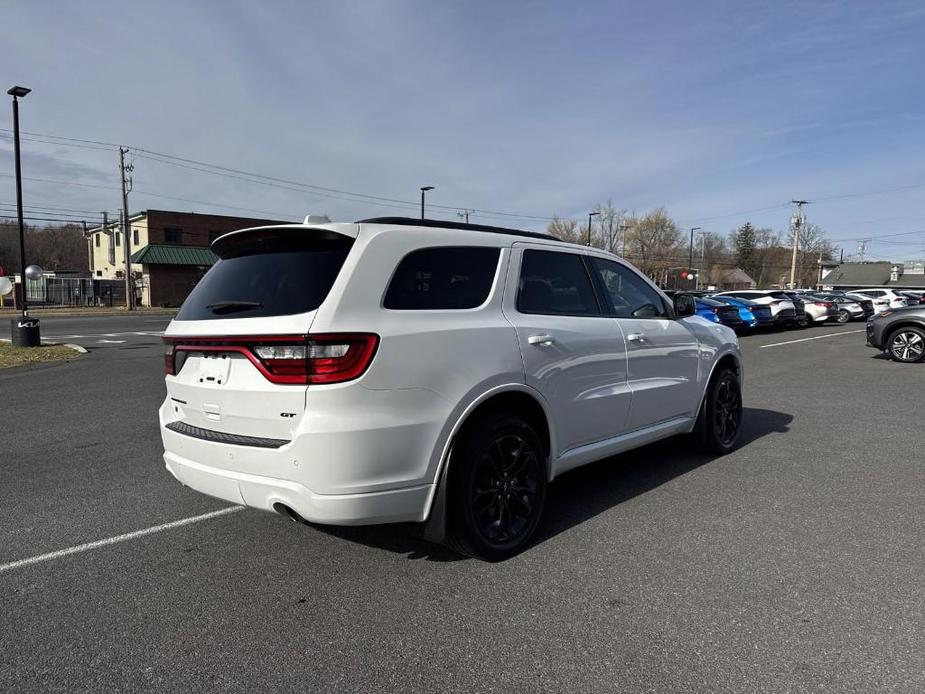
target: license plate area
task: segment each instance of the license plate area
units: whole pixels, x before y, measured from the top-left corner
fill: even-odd
[[[197,353],[199,367],[197,375],[197,381],[204,385],[208,385],[219,386],[227,383],[229,377],[231,360],[227,353],[211,352],[205,352],[203,353]]]

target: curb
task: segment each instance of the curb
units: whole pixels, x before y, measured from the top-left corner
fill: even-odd
[[[46,342],[42,341],[41,346],[63,346],[71,349],[81,354],[89,353],[89,350],[80,345],[72,343],[62,343]],[[0,338],[0,342],[9,343],[13,342],[8,338]]]

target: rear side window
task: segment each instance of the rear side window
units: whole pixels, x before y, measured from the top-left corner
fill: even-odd
[[[500,249],[487,247],[437,247],[417,250],[406,255],[400,262],[387,289],[383,308],[395,310],[446,310],[475,308],[483,304],[487,299],[497,271]]]
[[[261,317],[297,314],[317,309],[327,296],[352,245],[353,239],[342,237],[335,240],[306,242],[306,239],[264,238],[236,248],[220,249],[226,256],[216,262],[190,293],[177,315],[176,320],[200,320]]]
[[[528,249],[524,250],[517,299],[517,309],[522,313],[560,315],[600,315],[600,311],[589,276],[581,257],[576,254]]]

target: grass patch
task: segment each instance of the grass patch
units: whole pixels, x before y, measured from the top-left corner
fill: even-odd
[[[13,367],[28,364],[72,359],[79,356],[78,352],[62,345],[52,345],[36,347],[15,347],[7,342],[0,342],[0,369]]]

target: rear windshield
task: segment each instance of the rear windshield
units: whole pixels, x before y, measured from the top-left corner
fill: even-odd
[[[237,248],[215,263],[190,293],[177,315],[176,320],[200,320],[261,317],[296,314],[316,310],[325,299],[337,276],[352,245],[352,239],[341,236],[339,240],[306,243],[304,239],[280,240],[247,248]]]

